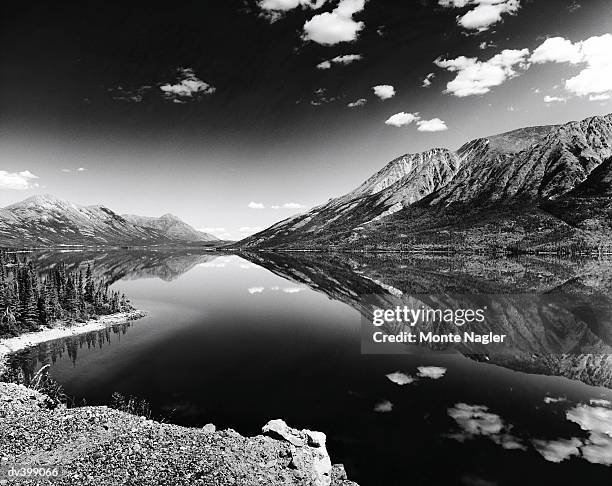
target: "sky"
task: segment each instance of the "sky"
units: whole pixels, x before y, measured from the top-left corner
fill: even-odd
[[[117,212],[156,216],[171,212],[195,227],[235,240],[349,191],[396,157],[437,147],[456,149],[469,140],[526,126],[562,123],[612,111],[612,2],[605,0],[187,0],[174,2],[92,1],[32,2],[3,2],[0,14],[0,207],[45,192],[81,204],[102,204]]]

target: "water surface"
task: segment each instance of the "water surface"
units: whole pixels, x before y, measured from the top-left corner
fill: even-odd
[[[269,419],[284,418],[291,426],[325,431],[332,460],[344,464],[351,478],[363,485],[437,485],[610,484],[612,468],[612,418],[609,362],[583,354],[587,351],[607,352],[611,343],[608,316],[612,265],[604,261],[575,262],[537,259],[471,259],[416,257],[393,255],[288,255],[262,254],[226,255],[126,251],[118,252],[35,254],[43,273],[61,260],[72,266],[92,262],[96,272],[129,296],[136,307],[148,311],[148,317],[124,327],[45,344],[20,355],[19,365],[29,370],[50,361],[52,374],[78,403],[109,404],[113,391],[149,400],[155,416],[177,424],[200,426],[209,422],[248,435],[255,435]],[[458,351],[436,352],[423,348],[390,355],[364,355],[361,351],[361,326],[367,295],[390,302],[404,294],[543,294],[563,291],[574,304],[559,322],[526,309],[509,308],[505,330],[536,344],[533,349],[514,348],[508,355],[486,357]]]

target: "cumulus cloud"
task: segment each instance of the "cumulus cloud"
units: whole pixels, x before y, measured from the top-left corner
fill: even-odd
[[[564,97],[555,96],[545,95],[543,99],[545,103],[565,102],[568,100]]]
[[[187,99],[191,99],[200,94],[209,95],[215,92],[216,89],[211,85],[199,79],[191,68],[178,68],[179,77],[178,81],[174,84],[167,83],[160,86],[160,89],[166,98],[170,99],[177,102],[183,102]]]
[[[478,436],[483,436],[488,438],[505,449],[512,450],[526,450],[526,447],[520,440],[509,433],[510,427],[506,425],[500,416],[490,412],[486,406],[480,405],[471,405],[463,403],[458,403],[453,407],[448,409],[448,413],[457,423],[461,429],[461,433],[452,434],[451,437],[462,442],[468,439]]]
[[[33,181],[39,178],[28,170],[20,171],[22,172],[11,172],[0,170],[0,189],[21,190],[25,190],[37,187],[39,185]]]
[[[533,443],[537,451],[548,461],[558,463],[570,458],[572,456],[579,456],[580,452],[579,447],[583,444],[578,438],[571,438],[569,439],[562,439],[546,441],[544,440],[534,440]]]
[[[359,54],[348,54],[346,55],[337,56],[331,59],[322,62],[317,65],[317,68],[323,70],[331,68],[332,64],[338,64],[347,65],[358,61],[362,59],[362,56]]]
[[[430,120],[423,120],[417,121],[417,126],[418,126],[417,130],[423,132],[437,132],[444,131],[448,130],[446,123],[442,120],[438,118],[434,118]]]
[[[386,120],[385,124],[397,127],[403,127],[408,125],[420,119],[417,113],[411,113],[401,112],[393,115]]]
[[[385,401],[378,402],[374,407],[374,411],[378,413],[387,413],[392,411],[393,409],[393,403],[387,400],[383,400]]]
[[[305,290],[304,288],[298,287],[286,287],[282,289],[282,292],[289,294],[292,294],[301,292]]]
[[[342,42],[350,42],[356,40],[359,33],[364,28],[364,23],[355,21],[353,15],[363,10],[365,6],[365,0],[340,0],[338,5],[332,12],[326,12],[316,15],[304,24],[304,31],[303,38],[324,45],[333,45]]]
[[[529,55],[529,49],[520,50],[504,50],[487,61],[481,61],[476,58],[469,58],[462,56],[455,59],[436,59],[435,64],[439,67],[457,73],[456,77],[447,84],[446,92],[458,97],[487,94],[494,87],[499,86],[509,79],[513,78],[518,75],[517,69],[524,70],[529,69],[529,63],[527,59]]]
[[[459,8],[470,7],[469,11],[461,16],[457,17],[457,23],[464,28],[468,30],[473,30],[481,32],[487,30],[493,25],[501,21],[504,14],[515,15],[520,8],[520,0],[439,0],[439,4],[446,7]]]
[[[421,366],[417,368],[418,371],[417,376],[427,378],[434,379],[438,379],[443,377],[446,373],[447,369],[443,367],[429,366]]]
[[[266,289],[263,287],[249,287],[248,290],[249,294],[257,294],[261,293]]]
[[[422,82],[422,87],[427,88],[431,87],[433,78],[435,77],[435,73],[430,73],[426,75]]]
[[[251,209],[265,209],[265,204],[253,201],[252,201],[250,202],[249,202],[247,206]]]
[[[545,404],[557,403],[566,401],[566,398],[562,397],[555,397],[545,396],[543,400]]]
[[[389,99],[396,95],[395,88],[391,85],[379,85],[372,87],[374,94],[382,100]]]
[[[561,63],[573,65],[582,65],[583,69],[575,76],[565,81],[565,89],[571,93],[578,96],[600,97],[604,96],[609,98],[612,94],[612,53],[612,34],[606,34],[599,36],[594,36],[582,41],[574,43],[567,39],[560,37],[549,38],[540,45],[533,53],[530,58],[531,62],[537,64],[552,63]]]
[[[361,98],[347,104],[348,107],[350,108],[354,108],[364,106],[366,103],[367,105],[367,99],[363,98]]]
[[[264,10],[275,11],[288,11],[294,9],[298,7],[308,7],[316,9],[321,7],[325,2],[327,0],[261,0],[258,4],[260,8]]]
[[[397,371],[386,375],[387,378],[392,382],[400,386],[412,383],[417,380],[413,377],[405,374],[401,372]]]

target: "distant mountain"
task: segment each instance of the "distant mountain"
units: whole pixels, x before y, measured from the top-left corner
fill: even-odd
[[[579,248],[609,246],[612,235],[612,114],[560,125],[526,128],[469,142],[455,152],[444,149],[434,149],[418,154],[406,155],[394,160],[352,192],[314,208],[310,211],[280,222],[238,243],[241,248],[296,249],[405,249],[526,249]]]
[[[36,195],[0,210],[0,246],[67,246],[76,245],[95,246],[122,245],[167,245],[200,242],[213,242],[218,240],[214,237],[196,232],[199,239],[191,239],[191,234],[187,231],[173,231],[172,227],[180,227],[179,222],[190,228],[175,217],[175,222],[167,227],[162,226],[158,228],[136,224],[117,214],[104,206],[83,206],[63,200],[51,195]]]
[[[166,214],[160,217],[146,217],[126,214],[122,217],[134,225],[155,230],[167,237],[174,240],[194,242],[198,241],[207,242],[219,241],[219,238],[207,233],[202,232],[195,229],[172,214]]]

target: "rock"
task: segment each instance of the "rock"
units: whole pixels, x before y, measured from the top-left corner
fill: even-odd
[[[275,419],[269,421],[262,429],[262,433],[274,438],[280,438],[285,440],[298,447],[301,447],[305,445],[304,440],[299,437],[300,433],[295,429],[290,428],[282,419]]]
[[[320,447],[325,448],[326,440],[326,436],[323,432],[313,431],[306,429],[302,431],[307,435],[307,442],[309,446],[314,447]]]
[[[202,432],[205,434],[211,434],[216,432],[216,426],[210,422],[202,427]]]

